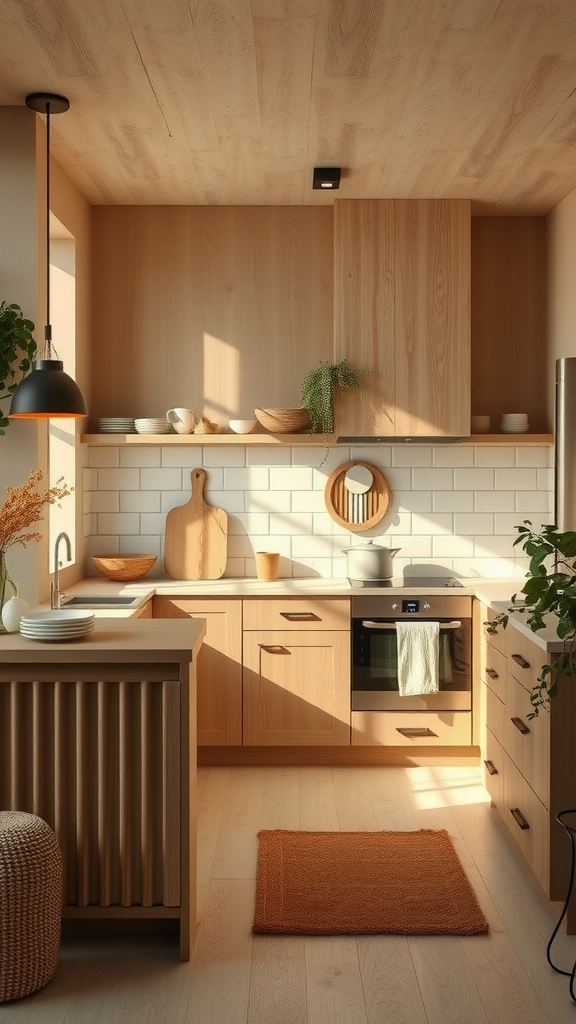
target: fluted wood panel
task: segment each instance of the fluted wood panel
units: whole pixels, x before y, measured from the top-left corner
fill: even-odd
[[[64,905],[80,907],[177,907],[180,903],[180,697],[178,681],[121,680],[115,681],[16,681],[0,683],[0,806],[39,814],[55,829],[62,851],[64,866]]]

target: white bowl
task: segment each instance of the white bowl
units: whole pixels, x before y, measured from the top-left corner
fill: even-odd
[[[232,431],[237,434],[246,434],[251,432],[255,427],[257,423],[257,419],[236,419],[232,420],[229,420],[229,426]]]

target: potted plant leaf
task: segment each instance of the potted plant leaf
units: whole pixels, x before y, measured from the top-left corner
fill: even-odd
[[[514,594],[511,601],[512,607],[497,616],[486,625],[488,633],[495,633],[499,627],[507,627],[510,611],[526,615],[526,622],[533,633],[553,623],[559,640],[563,641],[563,650],[542,666],[540,675],[530,695],[532,712],[526,716],[531,719],[538,715],[540,708],[549,703],[557,692],[559,676],[576,676],[576,531],[560,531],[556,525],[544,525],[539,532],[533,531],[531,521],[525,520],[522,525],[515,527],[519,534],[513,545],[521,545],[530,558],[527,580],[519,594]]]
[[[19,305],[7,304],[3,299],[0,303],[0,402],[10,396],[30,369],[37,347],[32,334],[35,326],[33,322],[25,317]],[[0,435],[4,435],[10,420],[0,409]]]

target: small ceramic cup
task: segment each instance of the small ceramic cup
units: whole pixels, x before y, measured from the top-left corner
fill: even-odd
[[[473,415],[471,418],[471,431],[473,434],[480,433],[488,433],[490,429],[490,415]]]
[[[279,560],[279,553],[275,552],[267,552],[259,551],[255,553],[257,578],[263,581],[271,581],[276,580],[278,576]]]
[[[166,418],[174,430],[180,434],[189,434],[193,432],[196,424],[196,418],[193,411],[185,408],[174,408],[166,411]]]

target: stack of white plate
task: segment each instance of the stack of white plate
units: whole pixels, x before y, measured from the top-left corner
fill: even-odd
[[[98,419],[98,432],[123,433],[134,433],[134,419],[127,417],[102,417]]]
[[[509,413],[502,416],[500,427],[501,432],[510,433],[522,433],[527,432],[529,428],[527,413]]]
[[[171,432],[171,427],[165,416],[161,418],[139,418],[134,421],[136,432],[140,434],[163,434]]]
[[[56,609],[40,612],[34,612],[23,615],[20,621],[20,633],[30,639],[52,642],[59,642],[77,640],[94,629],[95,621],[95,614],[91,612],[69,609]]]

